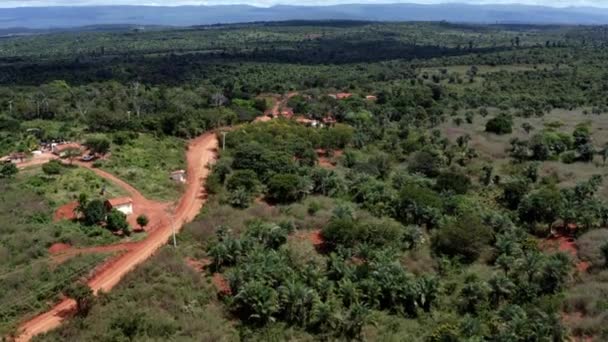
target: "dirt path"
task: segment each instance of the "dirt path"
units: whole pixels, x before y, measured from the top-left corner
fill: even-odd
[[[41,165],[46,163],[53,159],[57,159],[59,158],[55,155],[49,152],[46,152],[39,155],[35,155],[30,159],[26,161],[22,162],[16,163],[16,166],[20,169],[28,168],[29,167]]]
[[[207,165],[215,161],[217,146],[216,134],[209,132],[191,141],[188,147],[187,157],[188,169],[187,188],[174,211],[172,211],[173,220],[165,214],[166,204],[156,202],[148,200],[129,184],[102,170],[91,168],[95,173],[118,184],[130,193],[134,202],[155,208],[155,215],[159,214],[160,224],[152,230],[145,240],[138,243],[130,250],[111,261],[111,267],[102,267],[87,283],[96,294],[99,290],[108,291],[114,287],[124,276],[138,265],[153,255],[153,253],[167,242],[171,236],[173,228],[180,229],[183,224],[192,220],[199,212],[206,199],[203,185],[208,173]],[[19,329],[19,335],[15,341],[28,341],[35,335],[49,331],[59,326],[68,312],[73,312],[76,303],[70,299],[65,299],[48,311],[22,324]],[[82,166],[90,168],[86,163],[77,163]]]

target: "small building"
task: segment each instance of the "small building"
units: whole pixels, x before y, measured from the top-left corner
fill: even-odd
[[[327,116],[322,119],[323,123],[328,126],[332,126],[336,123],[336,119],[330,116]]]
[[[176,182],[181,183],[186,183],[186,171],[184,170],[178,170],[170,173],[170,179]]]
[[[128,216],[129,214],[130,216],[133,212],[133,200],[129,197],[119,197],[121,198],[117,198],[106,200],[105,205],[108,210],[116,209],[117,210],[123,213]]]
[[[375,101],[373,102],[377,101],[377,96],[373,95],[367,95],[366,98],[366,100],[371,101]]]
[[[52,153],[62,158],[66,157],[68,156],[68,152],[72,150],[76,150],[80,153],[78,153],[79,156],[82,152],[82,149],[80,145],[75,143],[68,143],[64,144],[53,144],[51,145],[51,149]]]

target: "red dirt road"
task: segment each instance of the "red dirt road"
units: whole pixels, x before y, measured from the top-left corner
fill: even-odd
[[[208,173],[207,165],[215,161],[217,149],[217,140],[214,132],[209,132],[191,141],[188,147],[187,157],[188,169],[187,189],[181,198],[176,208],[172,213],[174,225],[166,214],[159,214],[165,211],[167,205],[146,199],[132,186],[110,174],[102,170],[91,168],[97,174],[118,184],[130,193],[135,203],[145,203],[158,208],[153,215],[161,215],[159,226],[152,229],[148,237],[133,248],[111,262],[113,267],[102,267],[87,283],[96,294],[99,290],[108,291],[114,287],[125,275],[151,256],[168,241],[172,234],[173,225],[178,230],[183,224],[192,220],[199,212],[206,199],[203,185]],[[75,301],[66,298],[50,310],[22,324],[16,341],[28,341],[35,335],[49,331],[59,326],[66,314],[75,308]],[[83,162],[78,164],[87,167]]]

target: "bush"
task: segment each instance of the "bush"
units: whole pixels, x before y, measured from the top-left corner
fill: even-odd
[[[18,173],[18,169],[15,164],[11,163],[7,163],[0,166],[0,178],[9,178],[13,176]]]
[[[297,175],[291,174],[278,174],[271,177],[267,185],[267,191],[268,199],[281,203],[287,203],[297,201],[303,198],[309,191],[309,187],[305,179]]]
[[[347,218],[334,218],[322,229],[322,234],[325,241],[335,246],[352,247],[364,243],[378,247],[382,247],[390,245],[395,245],[399,246],[404,240],[405,227],[391,219],[386,219],[370,218],[363,220],[355,220]]]
[[[94,137],[87,139],[84,144],[85,146],[89,148],[92,153],[97,154],[101,154],[103,155],[109,152],[110,148],[110,141],[107,139],[103,137]]]
[[[470,178],[463,174],[458,172],[443,172],[437,179],[437,183],[436,185],[439,191],[452,191],[457,194],[465,194],[471,186],[471,182]]]
[[[408,166],[408,170],[413,173],[421,173],[425,175],[430,177],[434,177],[438,175],[441,164],[440,158],[435,154],[431,153],[427,151],[419,151],[414,154],[410,159]]]
[[[486,124],[486,132],[489,132],[501,135],[513,133],[512,132],[513,121],[510,115],[503,114],[489,120]]]
[[[129,226],[127,220],[127,218],[125,214],[115,209],[112,209],[107,216],[106,226],[109,230],[114,232],[122,230],[124,233],[129,234],[127,233]]]
[[[608,241],[608,229],[596,229],[588,232],[580,236],[577,240],[577,244],[579,251],[579,257],[583,260],[590,262],[593,267],[603,267],[605,260],[602,252],[602,248]]]
[[[453,257],[460,257],[466,262],[474,262],[493,239],[493,233],[490,228],[485,226],[479,217],[472,215],[464,215],[441,227],[433,237],[432,242],[433,248],[437,253]]]
[[[571,164],[575,162],[576,162],[577,156],[576,158],[576,153],[573,151],[567,151],[561,155],[561,161],[566,164]]]
[[[149,224],[149,218],[144,214],[142,214],[138,216],[136,220],[137,224],[143,229]]]
[[[42,165],[42,169],[45,174],[50,175],[60,175],[63,168],[63,164],[60,162],[56,160],[51,160],[51,161],[47,163]]]
[[[521,201],[528,192],[528,182],[522,179],[517,179],[502,185],[503,190],[503,194],[501,198],[502,202],[506,205],[506,207],[512,210],[517,209]]]
[[[226,185],[227,190],[234,191],[238,189],[242,189],[247,192],[251,194],[257,193],[259,186],[259,182],[257,176],[255,172],[251,170],[236,170],[228,179]]]
[[[98,200],[93,200],[88,203],[85,207],[83,212],[84,216],[84,221],[86,225],[94,225],[99,223],[103,221],[107,212],[103,201],[96,199]]]

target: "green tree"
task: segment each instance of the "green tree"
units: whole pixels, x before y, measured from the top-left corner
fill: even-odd
[[[87,139],[84,144],[85,146],[89,148],[90,152],[97,154],[104,155],[108,153],[110,149],[110,143],[109,139],[102,137],[93,137],[88,139]]]
[[[562,207],[562,198],[560,192],[556,188],[545,186],[525,196],[519,205],[518,210],[520,219],[522,222],[531,224],[536,223],[544,223],[550,226],[560,215]]]
[[[437,177],[437,181],[436,186],[439,191],[452,191],[457,194],[465,194],[469,189],[471,185],[471,181],[469,177],[459,172],[448,171],[442,173]]]
[[[136,220],[137,223],[141,228],[143,231],[148,224],[149,224],[149,218],[144,214],[142,214],[138,216]]]
[[[299,200],[308,194],[310,188],[308,182],[302,177],[292,174],[276,174],[270,178],[267,184],[267,195],[270,200],[280,203],[287,203]]]
[[[56,175],[61,174],[61,173],[63,169],[63,165],[60,161],[56,160],[52,160],[42,165],[42,171],[47,175]]]
[[[107,213],[107,211],[103,201],[96,199],[87,203],[84,209],[84,224],[91,226],[99,223],[104,220]]]
[[[78,315],[82,316],[86,316],[89,312],[94,302],[93,292],[89,286],[80,282],[78,282],[71,285],[64,290],[65,295],[75,300],[76,302]]]
[[[486,132],[494,133],[500,135],[508,134],[512,133],[513,120],[511,116],[507,114],[502,114],[489,120],[486,124],[486,129],[485,127]]]
[[[461,257],[464,262],[474,262],[479,256],[485,247],[487,248],[493,237],[493,233],[491,229],[484,224],[479,217],[471,214],[464,214],[464,215],[448,222],[440,227],[432,239],[432,245],[435,251],[441,254],[454,257]]]
[[[12,163],[6,163],[0,166],[0,178],[10,178],[17,174],[18,173],[18,169],[16,165]]]
[[[126,233],[129,227],[127,220],[127,218],[125,214],[113,208],[107,215],[106,222],[106,228],[113,232],[122,231]]]

